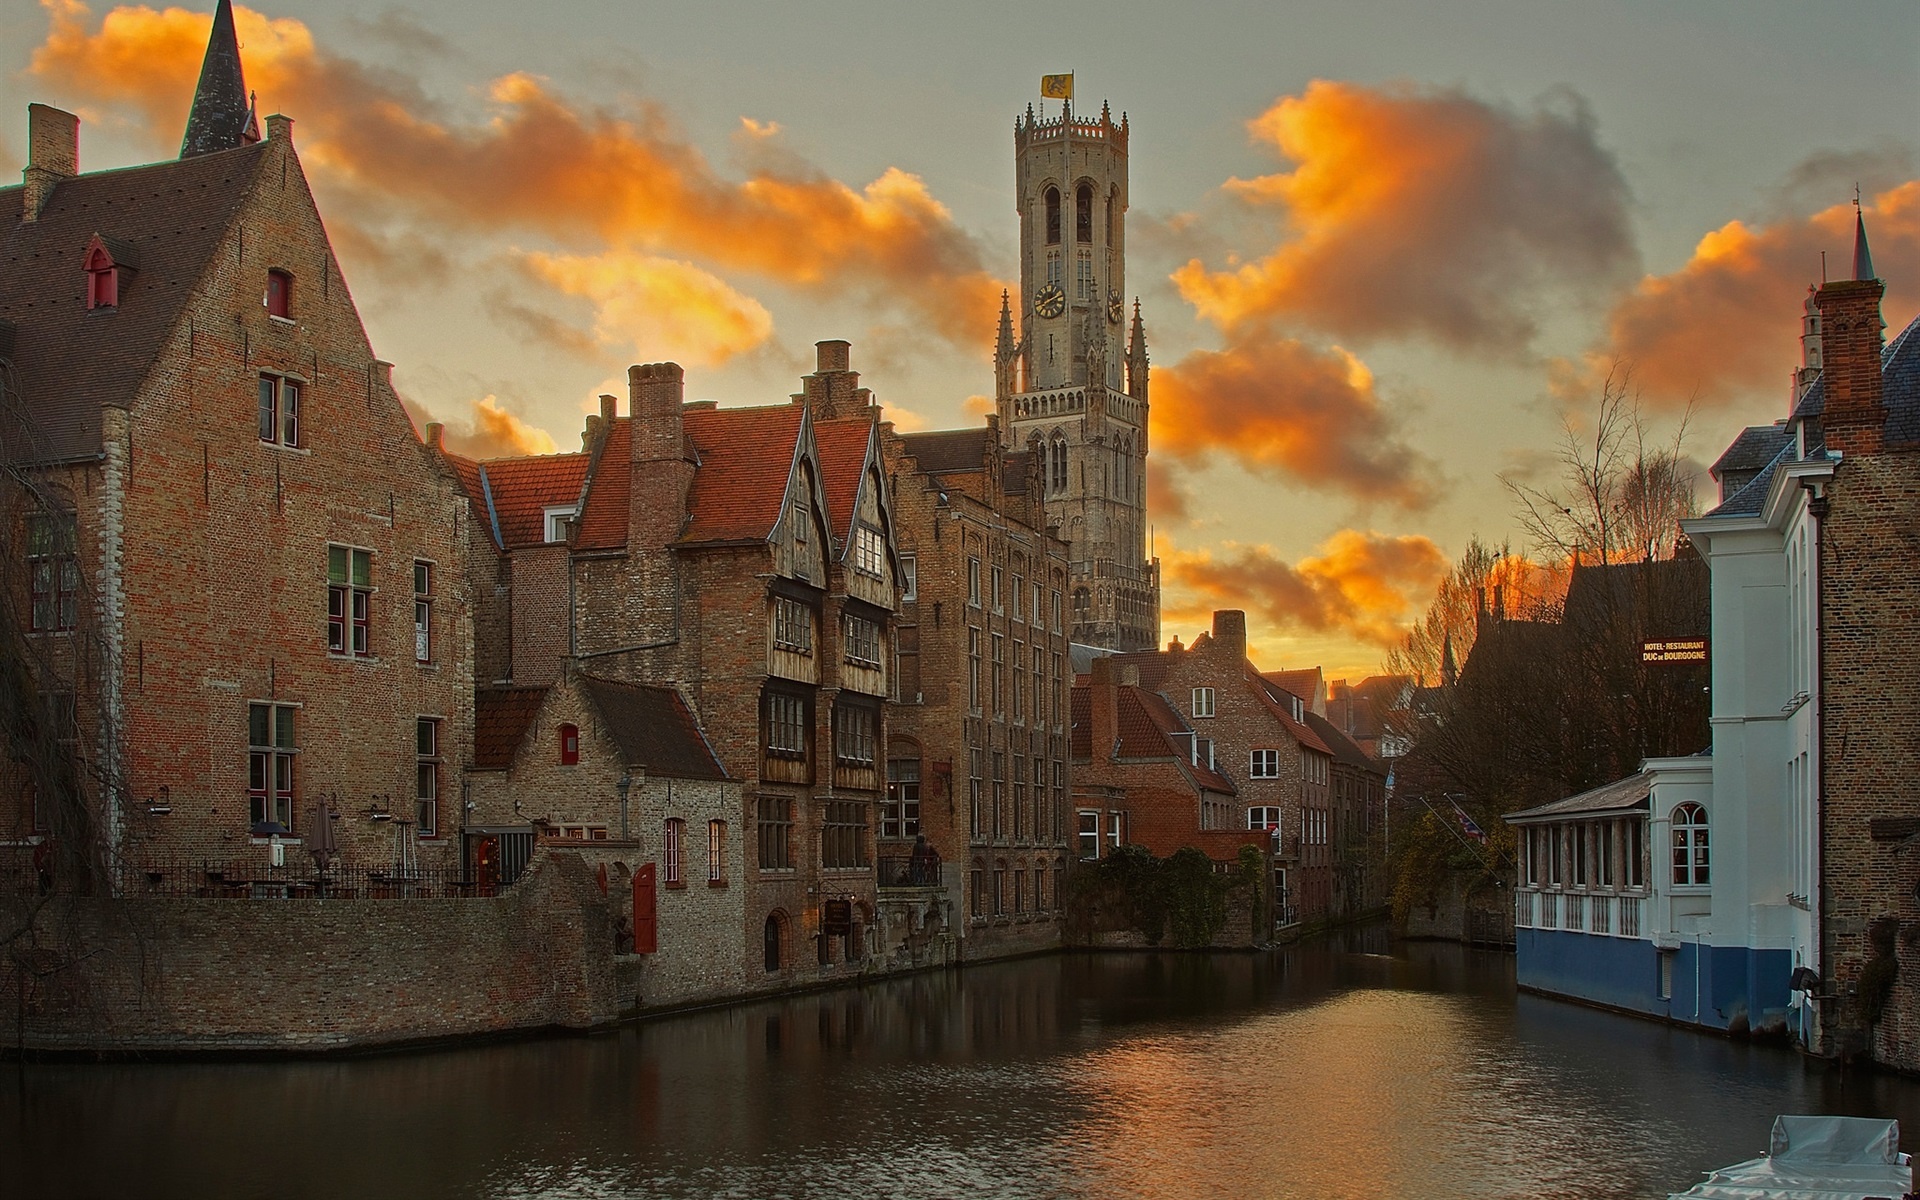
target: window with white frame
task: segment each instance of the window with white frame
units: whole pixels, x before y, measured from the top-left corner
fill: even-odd
[[[812,610],[806,604],[786,596],[775,596],[774,601],[774,643],[776,648],[802,654],[810,654],[812,649]]]
[[[1003,611],[1003,594],[1004,572],[1000,566],[996,565],[990,568],[990,579],[991,585],[990,596],[992,610],[997,613]]]
[[[848,613],[843,617],[845,650],[845,656],[848,661],[864,666],[877,667],[882,664],[880,625],[875,621]]]
[[[856,527],[854,534],[854,566],[857,571],[876,578],[884,577],[885,543],[880,531],[863,524]]]
[[[419,837],[437,837],[439,832],[439,800],[441,783],[440,718],[421,717],[416,719],[416,754],[417,758],[416,801],[416,832]]]
[[[917,561],[914,555],[901,555],[900,559],[901,577],[901,599],[907,603],[917,600]]]
[[[1246,810],[1246,827],[1250,830],[1263,830],[1276,831],[1280,829],[1282,824],[1282,809],[1278,806],[1252,806]]]
[[[366,657],[372,654],[370,639],[371,565],[372,551],[340,545],[328,545],[328,651],[334,654]]]
[[[969,557],[967,561],[967,602],[969,606],[977,608],[981,607],[982,598],[981,579],[981,563],[977,557]]]
[[[1215,716],[1215,690],[1210,687],[1196,687],[1191,690],[1191,703],[1192,715],[1196,718],[1210,718]]]
[[[416,559],[413,570],[414,575],[415,649],[417,662],[425,663],[432,661],[432,633],[433,563]]]
[[[1689,802],[1674,808],[1672,818],[1673,868],[1672,881],[1675,886],[1707,886],[1710,881],[1707,813],[1702,806]]]
[[[712,819],[707,823],[708,841],[707,851],[708,869],[708,881],[710,886],[725,884],[726,878],[726,820]]]
[[[295,732],[295,705],[253,702],[248,707],[250,825],[256,828],[264,824],[277,824],[285,831],[293,828],[296,741]]]
[[[1078,853],[1081,860],[1093,860],[1101,857],[1101,835],[1102,815],[1096,811],[1080,811],[1078,815]]]
[[[918,758],[890,758],[887,765],[887,798],[881,815],[881,838],[892,840],[912,839],[921,832],[920,804],[921,764]]]
[[[1278,778],[1280,774],[1280,751],[1276,748],[1257,748],[1250,752],[1249,774],[1251,778]]]
[[[1010,615],[1013,620],[1020,621],[1024,619],[1022,614],[1023,598],[1025,587],[1024,577],[1016,573],[1013,577],[1010,595]]]
[[[296,448],[301,445],[301,404],[302,386],[299,381],[281,376],[262,374],[258,380],[259,413],[258,428],[259,440],[264,443]]]
[[[685,821],[680,818],[669,818],[664,821],[662,851],[662,883],[668,887],[683,887]]]
[[[559,543],[567,541],[578,510],[578,505],[559,505],[544,507],[544,533],[543,540],[548,543]]]

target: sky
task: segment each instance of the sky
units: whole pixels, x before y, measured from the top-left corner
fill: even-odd
[[[454,447],[484,455],[574,448],[599,392],[623,394],[628,363],[675,360],[687,366],[689,395],[732,405],[783,402],[812,364],[815,341],[851,340],[855,367],[902,430],[972,425],[990,393],[999,290],[1018,282],[1011,129],[1046,73],[1074,71],[1080,111],[1108,102],[1131,121],[1127,277],[1140,296],[1153,360],[1149,513],[1163,567],[1163,636],[1191,639],[1220,607],[1247,609],[1254,655],[1264,669],[1322,666],[1331,678],[1371,675],[1472,536],[1525,551],[1505,482],[1548,483],[1565,428],[1582,429],[1603,380],[1625,372],[1658,436],[1685,422],[1687,455],[1705,470],[1742,426],[1782,417],[1807,285],[1846,271],[1858,185],[1892,331],[1920,308],[1920,6],[1904,0],[1841,3],[1411,0],[1268,3],[709,3],[289,0],[237,8],[244,66],[263,112],[285,112],[371,338],[417,418],[445,421]],[[83,171],[176,155],[213,9],[0,0],[0,174],[22,167],[28,101],[81,113]]]

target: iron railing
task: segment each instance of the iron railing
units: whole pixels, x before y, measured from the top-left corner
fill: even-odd
[[[917,854],[877,856],[877,869],[878,887],[885,888],[939,887],[942,881],[941,859],[937,851],[927,848]]]
[[[511,885],[496,880],[476,877],[456,869],[334,865],[322,872],[309,865],[276,868],[256,863],[174,859],[151,860],[132,873],[127,890],[130,895],[240,899],[375,899],[482,898],[497,895]]]

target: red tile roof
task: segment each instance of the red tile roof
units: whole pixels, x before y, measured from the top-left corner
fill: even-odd
[[[821,465],[831,523],[835,536],[844,544],[850,544],[858,493],[874,430],[872,422],[865,419],[837,419],[818,421],[814,427],[816,445]]]
[[[502,545],[508,549],[546,543],[545,511],[546,507],[578,504],[589,463],[589,456],[581,452],[488,460],[480,464],[482,479],[496,520]]]
[[[1193,731],[1164,697],[1139,687],[1117,686],[1118,756],[1135,759],[1174,759],[1182,763],[1200,786],[1212,790],[1236,795],[1236,786],[1217,769],[1191,763],[1191,750],[1184,735]],[[1091,730],[1092,688],[1078,684],[1070,692],[1070,756],[1084,761],[1092,757]],[[1113,747],[1102,747],[1102,754],[1113,753]]]
[[[780,516],[805,410],[800,404],[771,407],[695,410],[684,412],[686,435],[697,451],[699,464],[689,498],[690,519],[682,543],[765,540],[772,535]]]
[[[481,770],[505,770],[511,767],[518,748],[545,699],[548,689],[536,687],[491,687],[477,690],[475,696],[475,734],[473,760],[475,768]]]
[[[1306,701],[1309,706],[1313,704],[1320,680],[1320,671],[1318,667],[1264,673],[1263,678],[1289,693]]]
[[[495,525],[492,512],[488,506],[479,463],[475,460],[440,449],[441,457],[454,472],[469,500],[474,520],[481,524],[495,545],[499,545],[498,531]]]
[[[626,546],[629,526],[632,470],[631,461],[631,418],[617,418],[611,424],[593,465],[575,544],[578,550],[620,549]]]
[[[1332,749],[1309,726],[1292,718],[1290,694],[1263,677],[1249,665],[1247,669],[1247,676],[1257,697],[1261,699],[1280,724],[1304,747],[1332,755]]]

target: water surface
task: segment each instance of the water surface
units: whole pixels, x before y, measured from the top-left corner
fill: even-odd
[[[1258,956],[1057,956],[979,967],[657,1021],[611,1034],[338,1062],[0,1066],[0,1193],[22,1196],[265,1197],[1057,1197],[1219,1200],[1229,1197],[1660,1197],[1696,1182],[1700,1171],[1758,1153],[1777,1112],[1895,1115],[1920,1132],[1920,1084],[1805,1066],[1790,1050],[1744,1045],[1514,992],[1510,957],[1435,944],[1394,946],[1370,937]]]

